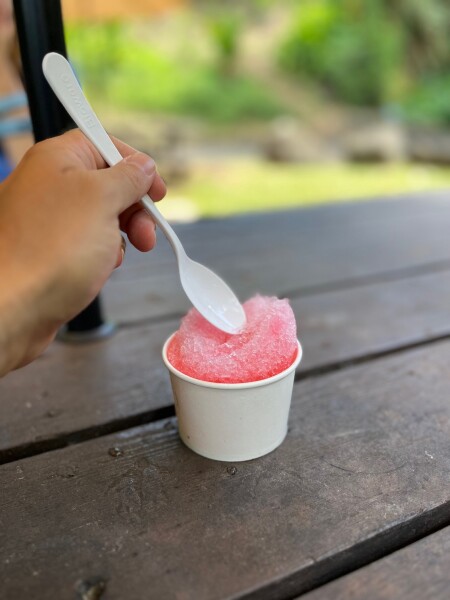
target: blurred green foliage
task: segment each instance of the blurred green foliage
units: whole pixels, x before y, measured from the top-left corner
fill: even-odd
[[[73,26],[69,25],[66,30],[70,50],[71,58],[75,59],[78,74],[88,86],[97,89],[102,89],[115,74],[121,63],[123,44],[123,34],[124,28],[122,23],[117,21],[111,21],[100,24],[81,25]]]
[[[445,75],[432,76],[423,78],[420,83],[405,99],[402,106],[402,112],[405,117],[412,122],[426,125],[441,124],[450,126],[450,73]]]
[[[188,68],[183,59],[170,56],[131,35],[126,25],[117,23],[71,25],[67,29],[67,37],[70,56],[89,95],[100,97],[114,106],[179,114],[198,116],[211,121],[228,123],[234,121],[270,118],[280,113],[280,104],[263,85],[249,77],[231,74],[228,69],[224,71],[216,65],[198,61],[190,61]],[[234,59],[234,41],[229,41],[228,26],[221,24],[222,29],[215,29],[215,35],[221,54],[220,60],[227,64]]]
[[[210,18],[208,22],[210,35],[217,56],[219,71],[226,75],[231,75],[234,73],[238,56],[239,40],[242,28],[242,21],[235,12],[231,13],[221,11],[214,17]]]
[[[303,73],[317,79],[330,91],[340,98],[352,103],[366,105],[378,105],[387,98],[389,84],[399,67],[399,58],[401,54],[401,42],[391,24],[382,22],[381,16],[375,4],[369,1],[364,15],[342,11],[338,2],[320,0],[306,3],[298,9],[291,29],[281,47],[280,62],[289,71]]]
[[[269,15],[284,12],[287,27],[279,42],[275,62],[301,86],[308,82],[327,91],[331,98],[354,105],[389,108],[390,113],[414,122],[450,125],[450,0],[249,0],[246,4],[235,0],[226,2],[198,0],[189,12],[184,31],[190,31],[193,23],[196,28],[193,38],[186,38],[185,48],[176,53],[166,50],[177,45],[176,36],[164,46],[153,42],[124,22],[68,25],[68,42],[70,55],[89,94],[100,96],[114,106],[197,116],[219,123],[269,119],[285,111],[283,95],[256,79],[256,75],[244,74],[241,68],[243,43],[248,28]],[[198,48],[207,46],[208,54],[197,55]]]
[[[450,67],[450,3],[445,0],[303,0],[294,12],[292,21],[279,49],[279,62],[284,70],[299,77],[307,77],[319,83],[335,97],[351,104],[377,106],[389,103],[397,103],[404,108],[404,114],[415,119],[448,123],[448,103],[450,88],[447,77]]]

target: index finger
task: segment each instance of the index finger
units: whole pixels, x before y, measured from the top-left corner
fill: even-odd
[[[89,170],[93,170],[106,169],[108,165],[95,147],[79,129],[74,129],[41,144],[46,144],[47,151],[54,154],[57,150],[57,169],[66,171],[75,169],[80,167]],[[166,193],[166,186],[164,181],[160,175],[156,173],[152,184],[148,192],[153,201],[157,201],[162,199]],[[139,151],[113,136],[109,136],[123,158],[124,158]]]

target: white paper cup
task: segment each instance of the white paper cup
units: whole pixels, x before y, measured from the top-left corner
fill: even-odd
[[[276,375],[266,379],[253,382],[231,384],[207,382],[190,377],[177,370],[167,359],[167,350],[173,335],[165,342],[162,353],[164,362],[169,370],[177,417],[180,437],[186,445],[195,452],[210,459],[233,462],[255,459],[272,451],[282,443],[286,435],[295,371],[302,357],[302,348],[298,341],[298,354],[293,363],[287,369]]]

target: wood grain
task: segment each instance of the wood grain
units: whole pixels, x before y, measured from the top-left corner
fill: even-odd
[[[127,328],[111,338],[102,342],[76,346],[55,343],[42,358],[22,370],[11,374],[0,382],[0,463],[9,460],[153,420],[170,413],[172,402],[168,379],[160,354],[163,343],[179,324],[174,320],[163,323]],[[292,301],[304,350],[304,359],[298,371],[302,377],[319,370],[339,367],[346,363],[450,334],[450,272],[423,276],[395,282],[370,285],[359,288],[297,298]]]
[[[449,558],[450,552],[450,526],[440,531],[435,533],[388,556],[316,590],[308,594],[301,596],[302,600],[358,600],[362,598],[366,600],[422,600],[426,599],[441,600],[447,600],[449,596],[450,582]]]
[[[210,461],[193,454],[179,442],[171,420],[141,427],[0,467],[0,520],[3,540],[0,549],[0,577],[3,597],[17,600],[46,598],[71,599],[90,582],[103,582],[107,600],[132,600],[169,598],[204,599],[242,598],[277,599],[292,597],[396,548],[449,521],[450,498],[450,407],[448,402],[450,347],[449,341],[295,384],[289,434],[281,449],[258,460],[232,465]]]
[[[120,331],[114,337],[95,343],[72,345],[55,342],[42,357],[23,369],[12,373],[0,381],[0,462],[58,446],[108,431],[112,431],[139,423],[140,418],[145,422],[162,416],[159,409],[172,405],[170,386],[161,358],[162,344],[173,331],[173,324],[156,324],[142,329]]]
[[[346,204],[313,209],[261,214],[220,220],[208,220],[193,224],[177,226],[177,230],[189,254],[195,259],[216,270],[236,291],[242,300],[257,292],[280,295],[323,287],[342,287],[342,282],[398,273],[399,278],[405,272],[429,265],[431,269],[442,264],[447,270],[450,266],[450,249],[447,224],[450,220],[450,205],[444,193],[428,197],[406,198],[399,200]],[[166,241],[160,236],[157,248],[148,255],[141,255],[130,248],[124,268],[118,270],[107,285],[104,296],[107,313],[116,321],[126,323],[151,318],[162,318],[183,313],[189,305],[180,288],[174,257]]]

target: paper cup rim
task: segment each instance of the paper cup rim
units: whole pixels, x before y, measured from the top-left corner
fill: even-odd
[[[167,350],[170,343],[176,332],[169,336],[169,337],[164,344],[162,351],[162,357],[165,364],[169,371],[181,379],[201,387],[220,389],[240,389],[253,388],[273,383],[285,377],[295,370],[302,358],[302,347],[298,339],[297,341],[298,347],[296,356],[294,360],[288,368],[273,376],[263,379],[249,382],[239,383],[223,383],[211,382],[197,379],[183,373],[173,366],[168,359],[167,354]]]

